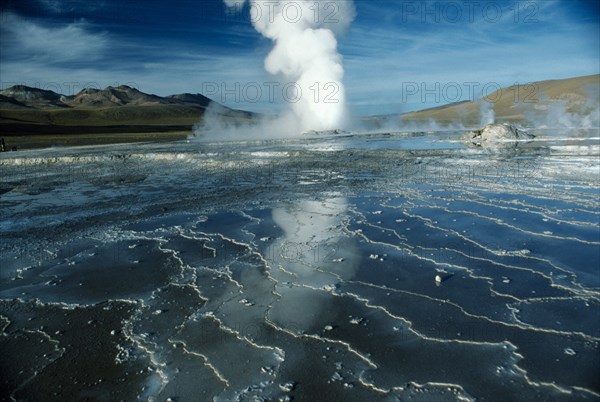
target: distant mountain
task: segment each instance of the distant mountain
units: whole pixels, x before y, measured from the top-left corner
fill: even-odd
[[[214,101],[200,94],[191,94],[187,93],[163,97],[144,93],[134,88],[124,85],[116,87],[108,87],[104,89],[87,88],[72,96],[66,96],[47,90],[19,85],[0,91],[0,107],[13,105],[9,108],[20,108],[24,107],[37,109],[66,108],[106,108],[128,106],[184,105],[206,108]]]
[[[46,90],[19,85],[0,91],[0,128],[4,134],[13,136],[54,133],[95,133],[103,130],[107,132],[145,132],[160,129],[167,131],[191,131],[193,126],[200,122],[207,108],[211,107],[213,112],[222,116],[225,120],[236,122],[253,119],[256,115],[250,112],[232,109],[215,102],[200,94],[185,93],[163,97],[145,93],[128,86],[108,87],[104,89],[87,88],[72,96],[67,96]]]
[[[29,87],[21,85],[16,85],[0,91],[0,95],[2,96],[2,104],[7,103],[15,106],[19,106],[35,108],[49,108],[64,107],[68,106],[61,102],[61,95],[52,91]]]
[[[91,88],[84,89],[75,95],[68,97],[62,97],[62,102],[71,107],[113,107],[130,105],[134,105],[138,106],[164,104],[168,103],[158,96],[146,94],[128,86],[110,87],[102,90]]]
[[[0,95],[0,109],[19,109],[26,108],[28,107],[24,104],[11,97],[3,96],[5,95]]]
[[[600,75],[591,75],[566,79],[540,81],[503,88],[487,95],[495,115],[496,121],[502,122],[525,123],[532,116],[538,116],[549,110],[560,106],[560,110],[574,114],[586,115],[599,107]],[[485,99],[477,101],[459,102],[408,113],[398,116],[404,121],[423,121],[434,120],[440,123],[460,122],[465,125],[477,126],[480,122],[480,108]]]
[[[185,94],[173,95],[168,96],[164,99],[172,100],[175,102],[181,102],[187,104],[193,104],[202,105],[206,107],[213,101],[201,94],[197,94],[183,93]]]

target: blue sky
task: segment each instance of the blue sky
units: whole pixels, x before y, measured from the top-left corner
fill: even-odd
[[[248,7],[238,11],[227,10],[220,0],[171,0],[167,2],[132,0],[3,0],[0,12],[0,82],[2,89],[15,84],[30,85],[70,95],[87,86],[98,87],[126,84],[148,93],[163,95],[188,92],[205,94],[232,107],[263,112],[276,112],[282,108],[281,91],[268,85],[276,80],[264,71],[263,63],[273,44],[255,31],[249,20]],[[534,1],[424,1],[356,0],[356,17],[349,30],[339,38],[339,50],[344,59],[346,92],[351,107],[357,114],[378,114],[409,111],[456,101],[482,97],[502,86],[600,73],[600,53],[599,2],[546,0]]]

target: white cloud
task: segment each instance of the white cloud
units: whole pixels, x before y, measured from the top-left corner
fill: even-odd
[[[224,0],[225,5],[228,7],[238,7],[243,6],[243,5],[245,2],[245,0]]]
[[[69,24],[59,26],[41,25],[11,13],[5,13],[2,17],[2,34],[0,40],[3,62],[16,59],[27,59],[37,63],[87,62],[96,60],[102,57],[109,46],[109,39],[107,34],[103,32],[98,33],[92,32],[90,25],[83,20]]]
[[[100,0],[96,0],[92,1],[88,0],[37,0],[38,4],[50,12],[59,14],[60,13],[70,12],[76,10],[93,10],[104,6],[104,1]]]

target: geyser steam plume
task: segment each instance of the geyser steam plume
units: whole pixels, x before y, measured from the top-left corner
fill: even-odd
[[[343,80],[344,72],[341,55],[338,53],[336,35],[346,31],[355,16],[355,9],[352,0],[248,0],[250,4],[250,14],[253,25],[257,31],[274,42],[274,47],[265,60],[265,68],[270,74],[282,77],[285,85],[290,89],[289,101],[297,130],[323,130],[343,128],[347,117]],[[223,0],[228,7],[241,7],[247,0]]]

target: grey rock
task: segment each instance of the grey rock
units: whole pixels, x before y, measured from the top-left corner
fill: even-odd
[[[494,123],[486,125],[483,129],[467,132],[460,138],[463,140],[472,144],[483,146],[488,146],[492,143],[505,143],[508,145],[517,145],[516,141],[534,139],[534,135],[521,130],[510,124],[505,123],[497,124]]]

